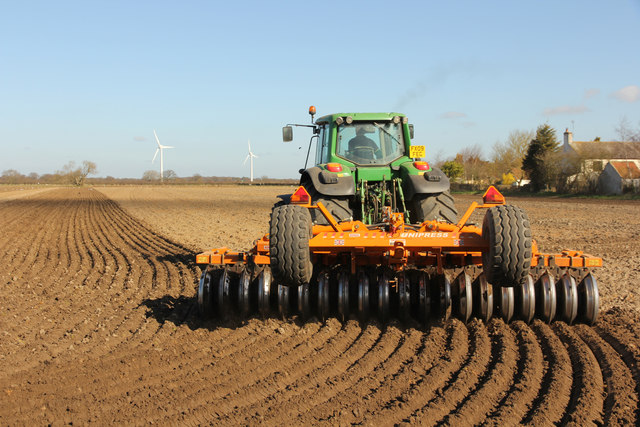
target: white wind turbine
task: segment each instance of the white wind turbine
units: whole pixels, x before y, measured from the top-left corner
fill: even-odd
[[[257,158],[258,156],[254,154],[251,150],[250,144],[250,140],[248,140],[248,154],[243,163],[244,164],[246,164],[247,160],[250,160],[250,182],[253,182],[254,175],[253,172],[253,158]]]
[[[161,183],[163,180],[164,174],[163,165],[163,150],[166,149],[170,148],[174,148],[173,146],[169,146],[161,145],[157,136],[155,129],[154,130],[154,135],[158,146],[153,157],[152,162],[153,163],[154,162],[156,157],[157,157],[158,152],[160,152],[160,167]]]

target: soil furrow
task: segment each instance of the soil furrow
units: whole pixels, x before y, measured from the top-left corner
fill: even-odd
[[[519,356],[519,360],[514,381],[502,400],[498,404],[496,410],[483,422],[486,424],[499,426],[511,423],[515,420],[522,420],[526,413],[531,409],[533,401],[539,392],[542,382],[544,370],[544,360],[542,351],[534,333],[529,326],[519,321],[510,326],[516,335]]]
[[[470,363],[476,340],[475,331],[471,331],[472,339],[469,338],[469,331],[466,326],[457,320],[453,320],[446,327],[447,343],[443,352],[436,352],[440,357],[425,360],[427,369],[415,382],[411,388],[401,390],[399,395],[396,393],[389,395],[385,401],[381,403],[379,408],[375,409],[370,413],[364,415],[362,422],[377,425],[383,423],[396,423],[405,420],[409,421],[424,422],[434,421],[430,414],[425,414],[420,411],[424,406],[425,402],[431,401],[442,395],[445,389]]]
[[[606,396],[604,404],[604,417],[603,421],[605,425],[632,425],[640,422],[632,415],[636,415],[630,410],[638,405],[638,396],[636,392],[632,374],[628,367],[616,351],[590,327],[579,325],[576,329],[581,338],[589,346],[601,368],[606,385]]]
[[[486,372],[481,378],[476,387],[468,392],[465,397],[452,412],[444,418],[443,424],[457,424],[464,423],[477,424],[483,421],[489,413],[496,409],[509,387],[513,382],[516,374],[519,355],[513,331],[502,321],[495,321],[488,326],[492,342],[492,351],[491,360]]]
[[[560,422],[569,403],[571,392],[573,370],[571,360],[562,342],[548,325],[536,320],[532,326],[540,344],[545,358],[545,372],[539,392],[534,400],[530,410],[523,419],[523,424],[540,425],[547,425]]]

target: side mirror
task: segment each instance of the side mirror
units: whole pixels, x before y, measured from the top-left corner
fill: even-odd
[[[293,130],[291,126],[286,126],[282,128],[283,138],[283,142],[291,142],[293,139]]]
[[[413,124],[409,124],[410,138],[412,141],[414,138],[414,126]]]

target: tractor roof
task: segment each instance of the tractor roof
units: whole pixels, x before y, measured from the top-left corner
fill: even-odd
[[[405,117],[405,115],[401,113],[389,112],[385,113],[381,112],[379,113],[336,113],[328,115],[323,116],[317,119],[315,123],[321,124],[333,122],[336,118],[340,117],[344,117],[351,116],[355,121],[362,120],[368,121],[377,120],[382,121],[387,120],[391,120],[395,116]]]

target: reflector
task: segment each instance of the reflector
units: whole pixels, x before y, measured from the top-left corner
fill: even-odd
[[[483,202],[486,204],[504,204],[505,200],[504,196],[493,186],[490,186],[487,190],[483,196]]]
[[[306,204],[310,203],[310,196],[309,194],[303,186],[299,186],[296,190],[292,195],[290,201],[290,203],[295,204]]]

